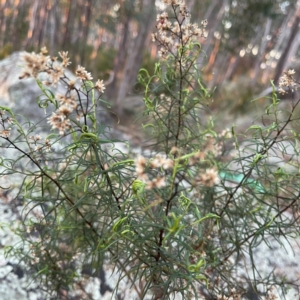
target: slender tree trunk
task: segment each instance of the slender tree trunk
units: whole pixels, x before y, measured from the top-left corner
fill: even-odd
[[[105,34],[105,29],[101,27],[98,27],[97,29],[97,33],[92,44],[93,46],[93,51],[91,55],[90,56],[90,60],[92,63],[92,68],[93,73],[96,73],[97,69],[97,65],[94,63],[93,62],[97,60],[97,58],[101,43],[102,43],[104,32]],[[103,5],[101,5],[101,7],[104,11],[108,11],[108,9],[109,9],[107,4]]]
[[[93,0],[86,0],[86,3],[84,4],[85,8],[84,20],[83,25],[82,34],[82,38],[80,42],[81,43],[80,47],[81,51],[80,56],[80,62],[83,66],[85,62],[85,55],[87,42],[88,38],[89,30],[90,25],[92,16],[92,10]]]
[[[69,3],[66,14],[66,23],[63,29],[63,33],[62,48],[65,50],[71,43],[71,28],[74,28],[74,20],[76,15],[77,5],[77,0],[75,1],[73,0],[69,0]]]
[[[98,28],[97,31],[97,36],[94,40],[92,44],[93,46],[93,51],[91,55],[90,54],[90,59],[93,60],[95,60],[97,57],[97,55],[99,51],[100,46],[102,41],[104,30],[103,28]]]
[[[187,1],[188,8],[190,12],[194,10],[193,9],[196,3],[196,0],[191,0]]]
[[[129,37],[130,26],[131,16],[127,14],[126,13],[125,18],[123,25],[122,36],[121,41],[118,47],[118,51],[117,55],[115,59],[113,72],[114,74],[114,78],[112,82],[108,87],[107,92],[107,96],[111,99],[115,99],[117,96],[117,87],[119,82],[120,82],[126,58],[127,48]]]
[[[49,1],[52,1],[50,0],[41,0],[37,1],[34,1],[32,7],[30,14],[30,18],[29,29],[27,35],[27,39],[25,45],[26,48],[30,47],[34,47],[34,48],[42,46],[44,42],[44,38],[47,34],[47,28],[46,24],[48,17],[48,13],[49,13],[48,9]]]
[[[297,8],[294,20],[292,24],[292,25],[289,37],[287,43],[286,43],[283,51],[281,56],[279,60],[275,71],[274,82],[276,84],[278,84],[279,79],[281,76],[286,66],[291,55],[291,51],[293,47],[294,42],[299,30],[300,16],[300,0],[298,0],[297,4]]]
[[[133,85],[136,80],[137,73],[141,63],[144,51],[145,46],[145,42],[147,38],[149,29],[153,15],[154,10],[155,6],[151,0],[144,0],[143,5],[143,12],[142,10],[143,18],[141,23],[140,21],[140,25],[138,34],[134,41],[133,46],[126,61],[123,77],[118,91],[118,96],[115,105],[116,112],[120,115],[123,111],[122,102],[132,88]]]
[[[6,30],[7,20],[5,13],[9,6],[9,1],[7,0],[5,0],[3,4],[1,5],[0,14],[0,31],[2,34],[0,36],[0,47],[3,47],[5,42],[5,34]]]
[[[257,54],[257,58],[255,61],[254,70],[253,68],[252,84],[255,84],[257,80],[258,75],[260,70],[260,67],[264,59],[264,55],[267,47],[268,42],[267,37],[269,35],[271,28],[272,23],[272,19],[268,18],[266,22],[265,29],[262,37],[261,38],[261,43],[258,55]]]
[[[225,76],[224,72],[219,72],[219,70],[226,70],[228,66],[228,62],[230,61],[230,54],[226,53],[226,54],[223,55],[223,54],[217,56],[215,63],[215,67],[213,70],[213,79],[209,82],[208,87],[211,89],[223,82],[225,78]]]
[[[83,34],[83,27],[85,16],[83,13],[84,11],[84,3],[82,3],[82,0],[78,0],[76,9],[77,7],[79,14],[79,16],[77,32],[75,32],[75,40],[77,48],[79,47],[81,38],[82,38]],[[71,24],[71,27],[74,26],[74,24]]]
[[[25,48],[27,48],[33,44],[34,40],[34,33],[36,25],[38,21],[38,16],[37,18],[39,7],[39,3],[38,1],[34,1],[34,3],[32,7],[31,8],[29,18],[30,19],[28,32],[27,33],[27,39],[25,43]]]
[[[239,55],[235,55],[230,58],[228,66],[226,70],[224,78],[223,79],[222,78],[223,82],[227,80],[231,80],[237,68],[240,61],[240,57]]]
[[[49,23],[48,21],[49,27],[49,37],[50,41],[49,53],[52,55],[54,55],[57,49],[56,50],[57,38],[57,32],[59,32],[60,26],[60,22],[58,19],[58,8],[57,10],[58,5],[58,1],[56,0],[51,0],[53,1],[51,6],[49,9]]]
[[[278,53],[281,47],[285,42],[286,36],[283,34],[279,34],[282,32],[287,32],[287,30],[288,24],[293,17],[294,13],[294,9],[290,9],[289,13],[288,14],[282,21],[281,25],[278,26],[273,32],[270,40],[268,43],[264,56],[271,52],[273,50],[274,53]],[[273,60],[274,61],[269,60],[269,64],[262,74],[262,82],[265,83],[269,82],[270,78],[270,73],[273,71],[272,66],[273,61],[275,64],[275,62],[276,58],[273,58]]]
[[[48,15],[49,17],[50,5],[49,0],[45,0],[44,4],[41,9],[40,12],[40,20],[38,30],[38,36],[37,34],[38,40],[37,39],[38,44],[38,48],[40,48],[45,45],[43,45],[44,38],[47,32],[47,26],[45,26],[47,23]]]
[[[7,6],[4,12],[5,21],[4,28],[2,32],[3,38],[3,45],[11,44],[12,40],[11,39],[11,30],[14,17],[15,13],[14,6],[14,1],[8,1],[6,2]]]
[[[208,25],[207,29],[208,31],[208,35],[207,39],[203,42],[203,46],[202,48],[204,53],[208,55],[209,48],[213,48],[215,43],[214,31],[215,32],[216,31],[220,24],[223,18],[226,6],[228,5],[228,0],[222,0],[218,1],[214,1],[210,6],[205,16],[208,20]],[[215,15],[212,13],[216,11],[217,9],[217,13]]]
[[[206,71],[209,72],[212,70],[213,66],[215,63],[216,58],[219,51],[220,45],[221,45],[221,41],[218,39],[216,39],[213,50],[211,52],[208,62],[206,66]]]
[[[205,13],[205,15],[204,19],[207,19],[209,23],[212,20],[213,16],[213,12],[220,3],[220,0],[215,0],[213,1],[212,1],[207,10]]]
[[[26,0],[20,0],[17,6],[14,10],[14,14],[12,22],[11,27],[10,33],[12,33],[11,36],[13,48],[13,51],[15,51],[19,49],[21,45],[21,38],[20,34],[21,26],[20,26],[25,18],[27,14]]]

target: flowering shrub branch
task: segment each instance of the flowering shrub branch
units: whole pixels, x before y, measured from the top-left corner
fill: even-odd
[[[293,116],[299,101],[293,103],[287,119],[282,120],[278,108],[279,100],[274,90],[271,98],[272,102],[266,109],[264,116],[273,121],[271,125],[253,125],[248,130],[246,144],[242,145],[234,126],[219,133],[214,130],[214,123],[208,107],[213,93],[205,88],[196,60],[201,52],[201,39],[206,37],[206,19],[199,25],[190,23],[190,16],[183,0],[164,0],[171,12],[163,12],[157,16],[157,27],[151,38],[159,45],[161,61],[156,64],[153,77],[144,69],[140,70],[138,81],[144,88],[146,132],[151,135],[153,142],[148,148],[151,154],[141,153],[137,156],[121,152],[115,146],[116,140],[110,138],[106,128],[99,122],[98,108],[101,103],[108,104],[101,98],[106,89],[102,79],[93,83],[91,74],[81,66],[76,67],[75,78],[69,78],[64,70],[70,63],[67,52],[59,52],[59,58],[47,56],[47,48],[42,48],[41,53],[24,54],[24,72],[19,78],[35,77],[44,96],[37,101],[40,107],[51,111],[47,118],[51,131],[45,137],[35,133],[37,126],[30,123],[24,126],[10,108],[0,107],[0,136],[4,146],[17,152],[15,158],[1,158],[1,177],[20,174],[23,179],[17,195],[23,195],[25,205],[18,233],[22,240],[22,246],[9,248],[7,253],[18,257],[52,297],[59,299],[79,294],[80,299],[91,299],[84,285],[89,276],[83,272],[88,267],[91,273],[98,271],[105,264],[112,264],[120,274],[115,290],[119,293],[121,280],[126,280],[135,290],[134,296],[124,293],[124,297],[143,299],[170,299],[179,294],[185,299],[215,298],[220,299],[240,299],[247,294],[248,281],[258,295],[264,294],[266,300],[275,298],[273,287],[284,287],[284,283],[276,278],[260,276],[252,250],[262,243],[268,244],[268,238],[278,239],[299,231],[299,205],[298,172],[288,172],[283,168],[274,169],[268,162],[268,158],[276,156],[285,165],[297,168],[298,152],[295,148],[297,135],[289,126],[296,121]],[[297,88],[293,71],[287,71],[281,81],[281,87]],[[240,258],[247,255],[251,258],[244,275],[237,279],[235,273],[240,266]],[[54,95],[49,86],[65,85],[65,93]],[[295,149],[295,154],[287,162],[285,142]],[[247,278],[248,269],[255,275]]]

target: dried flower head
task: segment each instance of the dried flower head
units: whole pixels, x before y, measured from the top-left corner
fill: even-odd
[[[153,181],[148,181],[146,187],[146,189],[161,188],[166,186],[166,182],[164,177],[158,177],[152,180]]]
[[[84,67],[79,65],[76,70],[75,73],[78,79],[83,80],[89,80],[89,81],[93,79],[91,75],[91,73],[87,72]]]
[[[173,160],[169,158],[163,157],[159,154],[155,156],[155,158],[150,161],[150,167],[153,168],[159,168],[161,167],[166,170],[172,168],[174,166],[174,162]]]
[[[198,177],[196,178],[196,182],[208,187],[212,187],[215,185],[220,183],[220,179],[218,175],[218,172],[213,168],[209,168],[211,169],[206,169],[205,173],[200,173]]]
[[[152,33],[152,41],[159,43],[160,49],[157,54],[164,59],[166,58],[168,53],[173,53],[181,46],[183,47],[189,44],[194,42],[199,37],[206,38],[207,34],[205,28],[207,25],[207,20],[202,21],[200,25],[190,23],[190,15],[187,9],[187,6],[183,0],[172,0],[170,1],[164,1],[165,4],[171,5],[176,16],[176,21],[172,23],[169,19],[168,13],[164,12],[160,14],[158,14],[156,19],[157,23],[156,27],[158,32]]]
[[[62,105],[58,110],[60,113],[66,117],[68,117],[68,115],[70,115],[73,110],[73,108],[68,105]]]
[[[68,86],[70,90],[73,90],[75,88],[76,80],[77,79],[72,79],[74,80],[70,80],[68,83]]]
[[[175,146],[174,145],[171,149],[170,154],[173,154],[171,155],[175,156],[179,153],[179,149]]]
[[[59,55],[62,59],[62,63],[63,67],[66,67],[71,64],[70,60],[69,62],[68,51],[61,51],[63,52],[58,52]]]
[[[70,120],[67,119],[65,115],[59,112],[54,112],[51,117],[48,118],[48,122],[52,127],[54,129],[58,129],[60,134],[62,135],[64,134],[66,130],[70,130],[72,126],[71,125]]]
[[[0,130],[0,137],[7,138],[10,136],[10,129],[2,129],[4,130]]]
[[[43,55],[46,55],[48,52],[47,48],[45,46],[41,48],[41,52],[39,52]]]
[[[46,55],[48,51],[44,46],[39,54],[33,53],[24,53],[23,58],[25,66],[23,73],[19,78],[21,79],[31,77],[37,78],[40,72],[47,72],[48,76],[47,80],[43,80],[43,84],[47,85],[47,86],[51,85],[55,86],[58,82],[64,75],[65,67],[69,64],[67,56],[67,52],[60,52],[60,56],[62,57],[63,61],[62,63],[58,62],[56,57],[51,57]]]
[[[9,117],[7,117],[4,121],[8,123],[9,124],[13,124],[13,119]]]
[[[57,86],[56,85],[59,81],[64,75],[64,68],[58,63],[52,65],[52,68],[48,69],[47,72],[50,78],[51,78],[51,82],[53,86]]]
[[[232,133],[230,129],[228,128],[224,129],[219,135],[219,136],[228,138],[232,138]]]
[[[217,156],[221,154],[222,146],[222,142],[217,141],[215,137],[209,134],[204,137],[205,141],[204,152],[207,153],[211,153],[215,156]]]
[[[21,79],[29,77],[32,77],[37,78],[37,77],[40,72],[44,72],[48,67],[49,59],[50,58],[42,54],[30,53],[26,52],[23,56],[23,60],[25,64],[25,69],[23,73],[19,78]]]
[[[104,93],[104,91],[106,88],[103,82],[103,80],[99,81],[101,80],[97,80],[96,84],[95,85],[95,89],[97,89],[100,93]]]
[[[60,106],[67,106],[71,109],[73,110],[74,109],[78,106],[77,105],[75,98],[73,94],[66,96],[58,93],[56,94],[56,98],[58,101]]]
[[[144,175],[146,164],[147,163],[145,157],[141,156],[138,156],[135,162],[136,166],[136,172],[139,178],[144,177],[145,177]]]
[[[51,149],[51,145],[52,147],[50,140],[49,139],[45,139],[44,143],[45,145],[46,151],[50,151]]]
[[[293,76],[295,73],[296,72],[292,69],[289,70],[285,72],[284,73],[282,77],[280,77],[279,82],[279,87],[278,92],[282,94],[285,94],[286,92],[287,91],[283,88],[287,88],[293,92],[293,91],[297,89],[297,85],[296,81]]]
[[[190,156],[189,163],[191,165],[195,165],[195,164],[200,162],[204,160],[206,155],[206,153],[202,151],[200,151],[196,153],[191,157]]]

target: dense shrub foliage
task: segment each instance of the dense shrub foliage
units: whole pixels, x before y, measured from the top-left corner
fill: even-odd
[[[151,144],[145,152],[137,155],[121,151],[98,116],[98,110],[111,105],[100,98],[105,91],[103,80],[93,83],[91,74],[79,65],[73,78],[68,78],[63,71],[70,64],[67,52],[60,52],[58,58],[48,56],[45,47],[41,52],[24,55],[24,73],[21,77],[35,77],[43,95],[39,98],[38,105],[47,112],[49,128],[41,129],[30,121],[19,123],[16,115],[8,107],[1,107],[0,122],[1,147],[11,149],[13,157],[1,157],[1,177],[12,178],[17,175],[22,178],[17,197],[23,197],[25,205],[18,231],[23,243],[7,249],[7,254],[19,258],[36,281],[40,281],[51,299],[68,299],[76,290],[81,299],[92,299],[83,287],[84,280],[108,263],[120,277],[114,293],[121,293],[120,282],[126,280],[129,289],[135,290],[137,299],[170,299],[181,294],[183,299],[240,299],[246,297],[250,282],[254,293],[274,300],[273,287],[284,296],[285,281],[272,274],[260,274],[253,250],[273,237],[280,244],[280,238],[299,235],[299,176],[297,136],[290,125],[295,122],[294,113],[299,101],[291,102],[291,110],[281,113],[275,87],[263,117],[263,125],[252,125],[244,135],[237,135],[234,127],[216,133],[209,105],[212,95],[201,79],[201,71],[196,61],[201,52],[200,38],[205,38],[205,20],[199,25],[189,23],[190,16],[183,1],[165,1],[171,10],[158,15],[156,31],[151,37],[159,45],[161,60],[155,65],[153,77],[144,69],[140,70],[138,81],[144,89],[145,117],[145,130],[151,134]],[[283,76],[280,86],[296,88],[292,70]],[[65,94],[53,94],[48,86],[62,84],[66,87]],[[249,257],[250,265],[239,265],[243,257]],[[276,158],[277,167],[269,161]],[[237,268],[242,268],[238,278]]]

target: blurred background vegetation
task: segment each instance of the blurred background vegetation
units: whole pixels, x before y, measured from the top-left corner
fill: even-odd
[[[121,112],[135,105],[136,79],[139,68],[144,67],[151,73],[157,60],[157,45],[151,41],[151,33],[155,30],[156,14],[165,9],[161,0],[0,0],[0,60],[17,50],[36,51],[46,45],[51,55],[57,55],[57,51],[68,51],[73,63],[70,68],[74,71],[78,64],[86,67],[93,75],[94,79],[104,79],[107,83],[106,97],[112,102],[117,112]],[[299,49],[300,39],[299,25],[300,21],[300,0],[185,0],[192,15],[191,22],[200,22],[204,19],[208,19],[208,38],[201,41],[203,52],[198,62],[203,71],[203,80],[210,89],[216,88],[212,109],[217,108],[230,113],[248,113],[250,100],[257,96],[261,97],[270,85],[270,80],[274,79],[276,84],[284,69],[288,68],[299,69],[300,53]],[[264,100],[258,100],[258,106]]]

